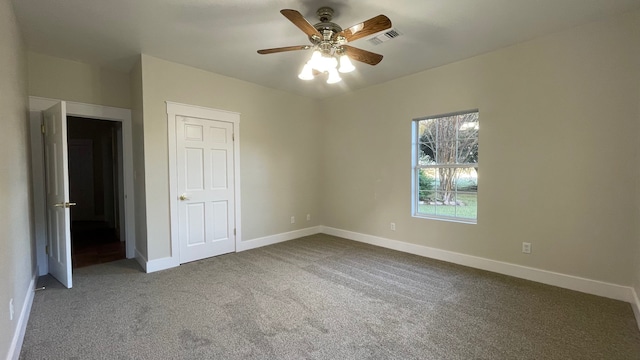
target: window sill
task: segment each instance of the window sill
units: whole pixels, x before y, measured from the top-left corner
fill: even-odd
[[[435,220],[442,221],[459,223],[466,224],[470,224],[474,225],[477,224],[477,219],[470,219],[458,218],[446,217],[434,216],[423,214],[413,214],[412,217],[417,218],[431,220]]]

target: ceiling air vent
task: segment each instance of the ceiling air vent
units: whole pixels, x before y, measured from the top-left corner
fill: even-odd
[[[401,35],[402,35],[397,29],[393,28],[376,36],[371,38],[368,40],[371,44],[375,45],[379,45],[382,43],[400,36]]]

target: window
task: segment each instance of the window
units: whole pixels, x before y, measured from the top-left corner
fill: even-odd
[[[412,210],[414,216],[427,218],[449,220],[471,223],[477,223],[478,158],[479,111],[475,110],[413,120],[413,152]]]

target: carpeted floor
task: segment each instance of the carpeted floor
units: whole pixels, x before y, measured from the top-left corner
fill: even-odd
[[[66,290],[49,277],[40,280],[48,289],[36,293],[20,359],[564,359],[640,359],[640,336],[630,304],[375,247],[325,235],[316,235],[262,248],[200,261],[157,273],[144,274],[134,260],[125,260],[78,269],[74,273],[74,289]]]

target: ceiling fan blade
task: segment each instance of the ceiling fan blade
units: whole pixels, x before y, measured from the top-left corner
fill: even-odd
[[[351,42],[366,36],[391,28],[392,24],[389,18],[384,15],[379,15],[375,17],[353,26],[346,29],[335,35],[334,38],[340,36],[345,37],[348,42]]]
[[[290,46],[286,47],[274,48],[258,50],[257,52],[260,54],[269,54],[283,52],[301,50],[306,50],[311,48],[311,46],[307,45],[301,45],[297,46]]]
[[[342,47],[346,53],[351,59],[372,65],[377,65],[383,59],[383,55],[378,54],[374,53],[361,49],[346,45],[343,45]]]
[[[290,9],[284,9],[279,12],[283,15],[310,37],[314,35],[321,37],[321,35],[318,30],[305,19],[298,11]]]

